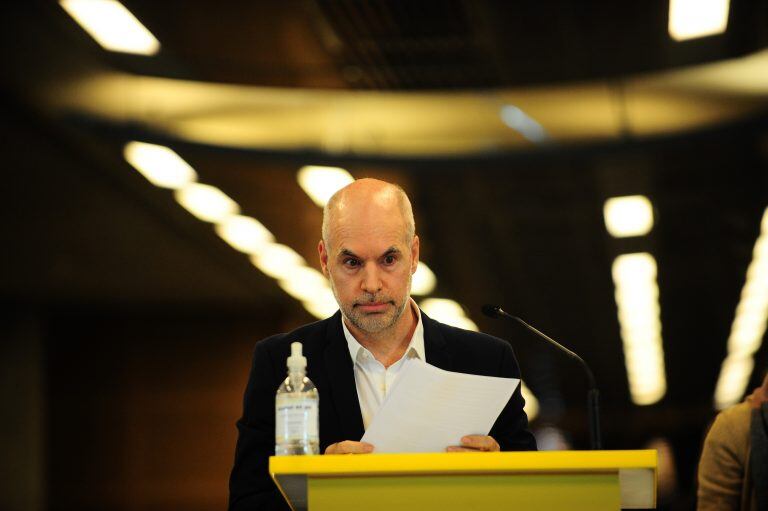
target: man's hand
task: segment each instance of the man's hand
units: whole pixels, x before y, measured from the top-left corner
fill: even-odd
[[[468,435],[461,438],[461,446],[450,446],[446,448],[446,452],[478,452],[482,451],[487,452],[496,452],[500,451],[500,446],[492,437],[480,435]]]
[[[767,374],[761,386],[755,389],[752,394],[748,398],[750,402],[752,408],[759,409],[763,403],[768,402],[768,376]]]
[[[347,440],[329,445],[326,449],[324,454],[361,454],[374,452],[374,445],[364,442],[351,441]]]

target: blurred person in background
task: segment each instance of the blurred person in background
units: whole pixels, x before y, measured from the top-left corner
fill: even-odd
[[[766,374],[762,384],[743,402],[725,410],[718,414],[705,439],[698,470],[697,510],[702,511],[726,511],[730,510],[753,511],[768,511],[768,374]]]

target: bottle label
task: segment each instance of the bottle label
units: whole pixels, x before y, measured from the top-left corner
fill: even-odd
[[[318,400],[301,396],[279,395],[276,400],[276,438],[282,440],[316,440],[318,437]]]

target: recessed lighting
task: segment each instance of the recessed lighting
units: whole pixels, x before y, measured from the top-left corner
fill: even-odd
[[[172,189],[179,189],[197,180],[197,175],[193,168],[176,153],[168,147],[141,142],[131,141],[124,148],[124,158],[155,186]]]
[[[160,43],[148,29],[127,9],[119,2],[115,0],[60,0],[60,4],[67,12],[87,32],[105,49],[110,51],[135,54],[150,55],[156,54],[160,48]]]
[[[458,302],[449,299],[433,298],[428,298],[423,300],[419,304],[420,308],[428,315],[434,319],[449,325],[468,330],[477,331],[479,330],[476,324],[466,316],[462,307]]]
[[[208,222],[221,222],[229,216],[239,214],[239,205],[219,189],[213,186],[199,183],[192,183],[175,191],[175,197],[178,203],[199,219]]]
[[[675,40],[680,41],[714,35],[725,32],[727,27],[729,11],[729,0],[670,0],[669,7],[669,21],[668,28],[670,36]]]
[[[426,264],[420,261],[418,262],[417,268],[413,276],[411,290],[411,294],[416,295],[427,295],[434,291],[436,284],[436,276]]]
[[[257,220],[248,216],[236,215],[232,215],[227,217],[215,227],[217,234],[235,249],[244,253],[253,254],[257,253],[261,247],[270,242],[274,242],[274,236]]]
[[[336,192],[345,186],[353,182],[354,179],[349,172],[344,169],[337,167],[315,166],[304,166],[298,171],[297,178],[299,184],[302,188],[318,206],[323,207]]]
[[[630,393],[633,403],[640,405],[648,405],[659,401],[666,392],[666,379],[659,307],[658,302],[659,293],[657,281],[657,267],[655,259],[649,253],[633,253],[618,256],[613,263],[612,276],[615,287],[615,295]]]
[[[264,273],[273,278],[280,280],[285,278],[295,269],[299,267],[306,266],[306,261],[297,253],[291,248],[285,245],[277,243],[268,243],[259,248],[258,252],[251,257],[252,263]]]
[[[766,209],[762,217],[760,234],[753,247],[753,256],[746,273],[746,280],[741,292],[740,300],[737,306],[727,345],[727,357],[723,362],[716,387],[714,400],[716,408],[721,409],[736,403],[741,399],[747,388],[754,364],[754,354],[761,348],[768,321],[768,209]]]
[[[606,228],[611,235],[618,238],[645,235],[652,229],[654,221],[652,204],[647,197],[640,195],[617,197],[606,200],[604,207],[604,219]]]

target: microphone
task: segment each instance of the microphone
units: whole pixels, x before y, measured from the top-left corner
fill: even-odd
[[[587,376],[589,388],[587,399],[587,404],[589,420],[590,442],[590,447],[593,451],[601,449],[601,433],[599,419],[599,394],[593,374],[586,362],[578,355],[518,317],[508,313],[499,306],[486,304],[482,306],[482,312],[487,316],[495,319],[503,317],[511,319],[517,322],[567,355],[578,362],[584,370]]]

